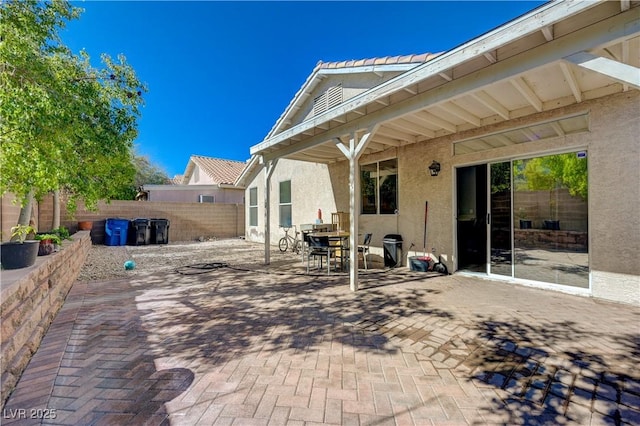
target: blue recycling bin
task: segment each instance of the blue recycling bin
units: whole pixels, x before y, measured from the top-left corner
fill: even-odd
[[[128,233],[129,219],[107,218],[105,226],[105,245],[112,246],[118,246],[125,245],[127,241]]]

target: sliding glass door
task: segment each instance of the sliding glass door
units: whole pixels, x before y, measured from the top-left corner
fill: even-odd
[[[490,164],[490,197],[489,201],[490,209],[489,224],[490,246],[489,273],[494,274],[512,277],[513,271],[512,238],[512,211],[511,207],[512,203],[511,166],[511,162],[502,162],[498,163]]]
[[[589,287],[588,240],[588,212],[587,197],[588,189],[587,156],[585,151],[564,154],[545,156],[513,161],[513,208],[516,218],[514,222],[514,277],[525,279],[584,288]]]
[[[465,167],[457,170],[457,195],[458,269],[555,284],[584,288],[589,288],[588,235],[588,206],[587,202],[588,186],[587,153],[583,151]],[[487,231],[480,232],[481,227]]]

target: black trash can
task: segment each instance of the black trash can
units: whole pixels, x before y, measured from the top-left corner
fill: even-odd
[[[144,218],[137,218],[130,221],[129,232],[129,245],[145,245],[150,244],[151,240],[151,230],[150,219]]]
[[[168,219],[164,219],[152,218],[150,220],[151,226],[151,244],[168,244],[169,240],[168,232],[169,232],[170,221]]]
[[[402,239],[401,235],[397,234],[386,234],[383,239],[384,259],[384,263],[385,267],[396,267],[402,265]]]

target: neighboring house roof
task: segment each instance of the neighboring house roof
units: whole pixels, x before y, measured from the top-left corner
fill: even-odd
[[[211,178],[214,184],[221,185],[233,185],[246,166],[246,162],[193,155],[192,155],[185,171],[182,181],[183,184],[188,184],[196,165]]]
[[[179,174],[177,175],[175,175],[172,179],[171,177],[167,183],[167,184],[172,185],[178,185],[182,184],[184,177],[183,175]]]
[[[317,85],[328,75],[359,73],[373,73],[379,75],[388,72],[402,72],[407,71],[432,59],[440,54],[424,53],[422,54],[417,54],[398,56],[388,56],[377,58],[331,62],[318,61],[313,70],[269,132],[265,139],[269,138],[283,130],[286,126],[292,124],[289,120],[313,92]]]

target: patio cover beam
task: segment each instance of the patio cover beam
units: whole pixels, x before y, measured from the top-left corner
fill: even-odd
[[[338,137],[334,139],[336,145],[349,161],[349,197],[350,203],[349,212],[350,216],[349,231],[349,265],[350,289],[354,292],[358,290],[358,252],[357,248],[358,240],[358,216],[359,212],[356,204],[360,190],[360,175],[358,172],[358,167],[359,159],[379,126],[375,125],[370,128],[359,139],[357,133],[353,133],[350,138],[348,149]]]
[[[606,76],[623,84],[626,84],[636,89],[640,89],[640,69],[630,65],[586,52],[579,52],[564,58],[569,62],[581,67],[598,73]]]

